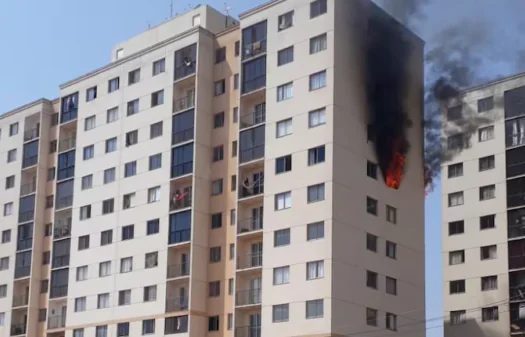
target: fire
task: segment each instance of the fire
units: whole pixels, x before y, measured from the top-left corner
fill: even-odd
[[[386,172],[385,178],[385,182],[387,186],[392,187],[390,188],[398,189],[401,183],[403,177],[404,171],[404,167],[406,160],[404,156],[400,152],[396,151],[394,154]]]

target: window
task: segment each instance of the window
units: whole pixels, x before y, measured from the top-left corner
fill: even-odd
[[[52,208],[54,204],[54,197],[52,194],[51,196],[47,196],[46,199],[46,209],[48,208]]]
[[[213,316],[208,318],[208,331],[219,331],[219,316]]]
[[[449,234],[450,235],[455,235],[464,233],[464,221],[463,220],[459,221],[449,222],[448,226]]]
[[[326,87],[326,71],[322,71],[317,73],[310,75],[309,86],[309,90],[311,91]]]
[[[235,279],[231,278],[228,281],[228,293],[229,295],[233,295],[233,288],[234,280]]]
[[[367,161],[367,176],[377,180],[377,173],[378,165],[369,161]]]
[[[160,201],[161,193],[161,188],[162,187],[159,186],[155,187],[148,189],[148,203],[152,203],[155,202]]]
[[[374,198],[367,197],[366,202],[367,209],[367,213],[377,216],[378,202],[377,200],[373,199]]]
[[[480,217],[480,230],[495,228],[495,215],[486,215],[488,216],[484,216]]]
[[[292,118],[277,122],[276,127],[276,137],[279,138],[284,136],[289,135],[292,133]]]
[[[447,109],[447,120],[450,121],[458,120],[462,118],[462,110],[463,106],[462,105],[458,105],[458,106],[451,107]]]
[[[50,141],[49,146],[50,150],[49,148],[49,153],[55,153],[57,150],[57,140],[52,140],[53,141]]]
[[[451,136],[447,138],[447,148],[450,150],[462,150],[465,146],[465,139],[463,134],[459,134],[457,135]]]
[[[375,289],[377,289],[378,285],[378,275],[376,272],[368,271],[367,270],[366,277],[366,283],[367,287]]]
[[[212,281],[214,282],[209,282],[209,297],[216,297],[220,296],[220,281]]]
[[[226,57],[226,47],[222,47],[217,49],[216,48],[215,55],[215,63],[217,64],[222,62],[225,61]]]
[[[237,210],[233,209],[231,210],[230,211],[230,225],[235,225],[236,221],[236,211]]]
[[[488,200],[491,199],[495,198],[495,185],[490,185],[486,186],[480,187],[479,192],[480,201]]]
[[[289,283],[290,279],[290,275],[289,266],[284,266],[286,267],[278,267],[273,269],[273,284],[276,285],[286,284]]]
[[[162,154],[160,153],[158,154],[156,154],[149,157],[149,171],[161,168],[162,164]]]
[[[221,95],[225,93],[225,81],[223,78],[222,80],[216,81],[214,85],[215,90],[214,91],[215,96],[217,96]]]
[[[83,177],[82,176],[81,183],[81,189],[84,190],[90,189],[92,188],[93,180],[93,175],[88,175]]]
[[[126,147],[129,147],[138,143],[138,130],[134,130],[127,133],[126,134]]]
[[[495,276],[490,276],[482,277],[481,280],[481,290],[484,291],[497,290],[498,288],[498,279],[497,275]]]
[[[282,304],[280,305],[274,305],[272,308],[272,322],[276,323],[281,322],[285,322],[289,321],[289,304]]]
[[[132,271],[133,269],[133,257],[125,257],[127,258],[122,258],[120,261],[120,273],[127,273]]]
[[[76,281],[82,281],[87,280],[88,276],[88,266],[81,266],[76,268]]]
[[[480,255],[481,260],[486,260],[493,259],[497,258],[497,246],[495,245],[491,245],[489,246],[485,246],[480,248]]]
[[[158,252],[152,252],[150,253],[146,253],[145,256],[145,269],[153,268],[158,266]]]
[[[214,128],[219,128],[224,126],[225,120],[225,116],[224,112],[219,112],[214,115]]]
[[[155,107],[164,103],[164,90],[160,90],[151,94],[151,107]]]
[[[48,265],[50,261],[50,251],[46,251],[42,253],[42,265]]]
[[[108,124],[113,122],[117,121],[119,117],[118,114],[118,107],[113,107],[115,108],[108,109],[106,115],[106,121]]]
[[[84,329],[82,328],[78,329],[74,329],[73,332],[73,337],[84,337]]]
[[[136,193],[132,192],[134,193],[125,194],[123,197],[123,210],[131,208],[135,206],[135,201]]]
[[[233,113],[233,117],[232,119],[234,124],[238,123],[238,121],[239,115],[238,110],[239,112],[238,107],[234,107],[233,110],[232,115]]]
[[[7,295],[7,285],[3,284],[5,285],[0,285],[0,298],[5,298]]]
[[[311,203],[325,200],[325,187],[324,182],[323,184],[319,184],[311,186],[308,186],[307,191],[307,199],[308,203]]]
[[[234,90],[238,90],[239,87],[240,77],[238,73],[236,74],[234,74],[233,81],[233,86]]]
[[[150,334],[154,334],[155,332],[155,319],[147,319],[142,321],[142,334],[145,335]]]
[[[288,228],[289,229],[278,230],[274,232],[274,247],[284,246],[290,244],[290,229]]]
[[[105,147],[105,151],[106,153],[110,153],[116,151],[117,149],[117,137],[114,137],[107,140],[106,139]]]
[[[218,247],[211,247],[210,250],[210,263],[213,263],[220,262],[221,258],[221,248],[220,246]]]
[[[499,321],[498,306],[492,306],[494,307],[482,308],[482,320],[483,322],[492,321]]]
[[[49,168],[47,172],[47,181],[53,181],[55,178],[56,172],[56,168],[54,167],[50,168]]]
[[[13,136],[18,134],[19,130],[19,123],[17,122],[10,124],[9,129],[9,136]]]
[[[45,279],[47,280],[41,280],[40,283],[40,293],[46,293],[48,292],[49,284],[49,280]]]
[[[117,326],[117,337],[125,337],[129,336],[129,322],[125,322],[123,323],[118,323]]]
[[[104,246],[112,243],[113,234],[113,230],[107,230],[102,232],[101,233],[101,246]]]
[[[137,164],[136,161],[132,161],[134,162],[129,162],[125,164],[125,169],[124,176],[126,177],[130,177],[136,175],[136,168]]]
[[[114,211],[114,199],[106,199],[108,200],[104,200],[102,206],[102,214],[106,214],[113,213]]]
[[[232,153],[232,157],[237,157],[237,151],[238,143],[237,141],[233,141],[232,143],[232,147],[231,151]]]
[[[107,261],[105,262],[101,262],[99,265],[99,277],[103,277],[108,276],[111,274],[111,261]]]
[[[107,184],[115,181],[115,168],[112,168],[104,170],[104,179],[103,177],[104,184]]]
[[[233,315],[232,313],[228,313],[227,320],[227,328],[228,330],[232,330],[233,326]]]
[[[128,225],[123,227],[122,226],[122,230],[121,237],[122,241],[127,240],[133,239],[134,237],[134,225]]]
[[[80,298],[75,298],[75,304],[74,311],[77,312],[82,312],[86,310],[86,297],[78,297]]]
[[[118,90],[119,88],[120,81],[119,80],[119,76],[108,81],[108,93],[111,93]]]
[[[84,122],[84,130],[87,131],[88,131],[95,128],[96,126],[96,116],[89,116],[91,117],[87,117]]]
[[[293,82],[289,82],[289,83],[282,85],[278,86],[277,89],[277,102],[292,98],[293,96]]]
[[[397,316],[394,314],[386,312],[386,327],[388,330],[397,331]]]
[[[455,163],[457,164],[452,164],[448,166],[448,178],[453,178],[463,176],[463,163]]]
[[[310,3],[310,18],[312,19],[316,17],[326,13],[327,11],[327,0],[315,0]]]
[[[448,196],[448,206],[451,207],[463,205],[464,201],[464,199],[463,192],[453,192],[455,193],[450,193]]]
[[[293,26],[294,22],[294,11],[290,11],[278,17],[278,31],[280,31],[284,30]]]
[[[464,250],[459,250],[457,251],[453,251],[449,252],[449,265],[453,265],[462,264],[465,262],[465,254]]]
[[[153,71],[152,75],[155,76],[161,73],[164,73],[165,71],[165,58],[158,60],[153,63]]]
[[[323,301],[323,299],[317,299],[319,300],[314,300],[306,301],[306,319],[309,319],[322,318],[324,314]]]
[[[94,337],[107,337],[107,325],[102,325],[104,326],[97,326],[96,329],[96,336]],[[109,303],[108,306],[109,308]],[[109,298],[109,295],[108,296]]]
[[[159,219],[152,219],[154,220],[149,220],[147,223],[147,235],[151,235],[159,233]]]
[[[15,149],[11,149],[13,150],[9,150],[7,154],[7,163],[13,162],[16,161],[17,155],[17,150]]]
[[[11,202],[4,204],[4,216],[7,216],[12,215],[13,209],[13,203]]]
[[[88,88],[86,91],[86,101],[88,102],[93,100],[97,98],[97,88],[95,85],[94,87]]]
[[[374,251],[372,252],[377,252],[377,245],[378,237],[374,235],[367,233],[366,236],[366,244],[367,250]]]
[[[307,239],[308,241],[320,239],[324,238],[324,222],[317,222],[315,223],[311,223],[307,225]]]
[[[11,230],[8,230],[10,229],[2,231],[1,244],[7,243],[11,241]]]
[[[216,180],[212,181],[212,194],[213,196],[222,194],[223,190],[223,180],[221,179]]]
[[[294,58],[294,48],[295,47],[291,46],[289,47],[278,51],[278,66],[280,66],[293,62]]]
[[[162,121],[150,125],[150,139],[153,139],[162,136],[163,132],[163,125]]]
[[[495,156],[493,155],[485,157],[479,159],[479,172],[484,171],[492,169],[496,168],[495,167]]]
[[[98,294],[97,303],[97,307],[98,309],[107,308],[109,307],[109,293],[105,293],[101,294]],[[98,331],[97,332],[97,337],[98,337]],[[98,326],[97,329],[98,330]]]
[[[127,116],[130,116],[135,114],[139,112],[139,99],[135,99],[127,103]]]
[[[52,225],[53,224],[49,223],[45,225],[45,231],[44,233],[45,237],[48,237],[52,235]]]
[[[84,250],[89,248],[90,236],[88,235],[84,235],[86,236],[80,236],[78,239],[78,250]]]
[[[465,280],[457,280],[453,281],[450,281],[449,286],[449,292],[450,294],[454,294],[465,293]]]
[[[120,58],[124,57],[124,52],[123,48],[119,48],[116,52],[116,59],[120,59]]]
[[[308,150],[308,164],[309,166],[324,162],[325,160],[325,147],[323,144],[322,146],[316,147]]]
[[[466,322],[466,311],[464,310],[460,310],[458,311],[451,311],[450,314],[450,324],[452,325],[465,324]]]
[[[391,206],[387,205],[386,206],[386,218],[388,222],[395,224],[397,223],[397,209]]]
[[[477,101],[478,113],[480,113],[492,110],[494,106],[494,97],[492,96],[490,97],[484,98]]]
[[[240,52],[240,41],[236,41],[235,44],[234,48],[235,50],[235,55],[236,57],[239,56]]]
[[[235,244],[233,243],[232,242],[229,246],[229,259],[232,260],[235,258]]]
[[[119,291],[118,296],[118,304],[119,306],[132,304],[131,303],[131,290],[127,289],[129,290],[123,290]]]
[[[377,321],[378,317],[378,312],[376,309],[366,308],[366,321],[367,325],[372,326],[376,326],[378,325]]]
[[[276,162],[276,167],[275,169],[277,174],[285,172],[288,172],[292,170],[292,158],[291,154],[286,156],[280,157],[276,159],[275,164]]]
[[[216,162],[224,159],[224,146],[222,145],[218,146],[213,148],[213,162]]]
[[[4,257],[0,258],[0,271],[6,270],[9,269],[9,257]]]
[[[94,145],[90,145],[83,148],[83,160],[88,160],[94,157]]]
[[[482,142],[494,139],[494,126],[489,126],[481,128],[480,128],[478,132],[479,136],[479,142]]]
[[[140,69],[141,68],[130,71],[128,74],[128,85],[131,85],[139,82],[140,80]]]
[[[200,15],[197,15],[193,16],[192,20],[192,24],[193,26],[197,26],[200,25]]]
[[[43,309],[39,309],[38,314],[38,322],[44,322],[46,321],[47,313],[47,309],[45,308]],[[0,321],[0,326],[3,325]]]
[[[15,181],[15,176],[13,175],[6,178],[5,186],[5,189],[9,189],[14,187]]]
[[[309,112],[309,128],[312,128],[320,125],[324,125],[326,122],[326,108],[322,108],[320,109],[314,110]]]
[[[314,54],[327,49],[327,35],[326,33],[311,38],[310,41],[310,54]]]
[[[292,200],[291,199],[291,193],[289,190],[288,192],[280,193],[275,196],[275,210],[280,210],[287,209],[291,207]]]
[[[211,227],[212,229],[221,228],[222,226],[222,213],[216,213],[211,215]]]
[[[386,291],[388,294],[397,295],[397,280],[394,278],[388,277],[387,275],[386,280]]]
[[[324,261],[316,261],[312,262],[308,262],[306,267],[307,271],[306,280],[311,280],[321,278],[325,277],[324,276]]]

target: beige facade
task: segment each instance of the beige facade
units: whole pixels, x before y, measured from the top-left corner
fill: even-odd
[[[447,150],[454,156],[442,165],[443,240],[445,336],[504,336],[525,334],[522,291],[524,262],[523,201],[524,182],[522,177],[524,173],[523,110],[520,104],[525,96],[524,75],[520,74],[470,89],[454,100],[444,114]],[[458,121],[467,121],[466,127],[458,128]]]
[[[12,163],[1,163],[0,177],[10,187],[0,194],[1,205],[12,213],[0,216],[0,231],[10,231],[10,239],[0,245],[0,258],[9,257],[8,267],[0,273],[0,336],[97,337],[155,335],[263,337],[268,336],[350,336],[361,333],[369,337],[392,335],[421,337],[425,335],[423,177],[421,117],[422,42],[406,30],[415,47],[411,57],[407,104],[414,126],[407,133],[414,150],[409,151],[404,181],[398,191],[385,186],[377,169],[373,147],[367,137],[363,43],[366,37],[366,23],[369,17],[383,14],[367,0],[274,0],[241,15],[238,21],[202,5],[112,48],[111,64],[60,85],[60,98],[54,101],[41,100],[0,116],[0,155],[7,156],[12,148],[18,152]],[[18,122],[18,134],[8,134]]]

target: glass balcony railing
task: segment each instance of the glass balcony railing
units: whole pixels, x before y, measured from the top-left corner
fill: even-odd
[[[27,237],[29,238],[23,238],[18,240],[17,243],[17,251],[32,249],[32,243],[33,242],[32,237]]]
[[[242,327],[236,327],[235,330],[235,337],[261,337],[261,326],[246,326]]]
[[[25,196],[34,193],[36,190],[36,183],[34,182],[30,182],[32,183],[29,183],[21,185],[20,190],[20,192],[21,196]]]
[[[245,198],[254,196],[259,195],[264,193],[264,181],[256,183],[252,186],[247,187],[241,184],[241,185],[239,192],[239,198]]]
[[[61,123],[65,123],[70,121],[73,120],[77,119],[78,113],[78,108],[76,107],[72,107],[67,110],[69,111],[63,111],[61,115]]]
[[[76,147],[76,136],[74,136],[69,138],[61,140],[58,147],[59,151],[60,152],[64,152],[72,149]]]
[[[253,253],[245,255],[239,256],[237,260],[237,269],[246,269],[260,267],[262,266],[263,256],[262,252],[258,253]]]
[[[240,119],[240,128],[242,129],[258,125],[265,122],[266,113],[265,109],[265,105],[260,106],[262,107],[256,109],[253,111],[243,115]]]
[[[192,188],[190,187],[188,188],[183,188],[182,191],[178,191],[174,193],[172,193],[170,201],[170,211],[174,211],[190,207],[192,206]]]
[[[53,268],[57,268],[66,267],[69,265],[70,261],[70,255],[68,254],[66,255],[62,255],[53,257],[52,266]]]
[[[26,323],[21,323],[17,324],[12,324],[11,327],[10,335],[13,336],[25,335],[26,333]]]
[[[65,224],[54,228],[53,233],[53,238],[56,240],[68,237],[72,236],[71,235],[71,223],[67,224]]]
[[[178,243],[189,242],[191,237],[191,229],[184,229],[182,230],[177,230],[169,233],[169,244],[174,244]]]
[[[249,290],[237,291],[235,299],[236,299],[236,305],[239,306],[256,305],[261,303],[261,293],[262,293],[261,289],[251,289]]]
[[[172,134],[172,145],[174,145],[194,139],[194,128],[192,127],[184,130],[178,131],[177,131]]]
[[[177,113],[186,110],[193,108],[195,104],[195,95],[189,95],[178,99],[173,102],[173,113]]]
[[[18,266],[20,267],[15,267],[15,279],[27,277],[31,274],[30,273],[31,267],[29,266]]]
[[[72,196],[68,196],[57,198],[55,205],[55,207],[57,210],[72,206],[73,200],[73,196],[71,195]]]
[[[264,39],[263,40],[257,41],[253,43],[244,45],[243,48],[243,52],[242,59],[245,60],[252,58],[253,58],[266,52],[267,48],[267,41],[268,40]]]
[[[193,161],[191,161],[185,163],[173,165],[171,168],[171,177],[173,178],[181,176],[192,173],[193,171]]]
[[[240,162],[243,163],[249,162],[258,159],[263,158],[265,154],[265,145],[263,144],[261,145],[246,149],[240,151],[239,156],[240,154]]]
[[[242,93],[245,94],[252,92],[265,87],[266,85],[266,74],[264,74],[249,80],[244,80],[242,84]]]
[[[19,213],[19,223],[23,223],[25,222],[32,221],[34,218],[34,208],[33,210],[25,211]]]
[[[30,141],[39,137],[39,128],[32,128],[34,129],[26,130],[24,133],[24,141]]]
[[[38,160],[38,155],[36,155],[32,156],[23,158],[23,165],[22,163],[23,168],[25,168],[33,166],[37,164]]]
[[[28,305],[28,296],[26,295],[15,295],[14,297],[13,295],[13,299],[12,303],[13,307],[20,307]]]
[[[67,296],[68,290],[68,285],[66,284],[67,285],[53,286],[51,287],[50,292],[50,298],[58,298]]]
[[[52,316],[49,316],[48,321],[48,329],[55,329],[64,328],[65,326],[66,320],[66,316],[62,315],[56,315]]]
[[[167,278],[175,278],[187,276],[189,275],[189,263],[180,263],[182,264],[177,264],[168,266],[167,269]]]
[[[196,70],[196,62],[194,61],[188,61],[175,68],[175,80],[178,80],[189,76],[194,74]]]
[[[176,297],[174,298],[168,298],[166,301],[166,312],[170,312],[183,311],[188,310],[189,297]]]
[[[261,218],[249,218],[247,219],[243,219],[238,221],[237,226],[237,230],[238,234],[242,234],[261,230],[263,229],[263,219]]]

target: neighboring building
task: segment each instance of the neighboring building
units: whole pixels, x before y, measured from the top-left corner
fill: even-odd
[[[444,116],[446,122],[444,130],[447,137],[446,149],[453,158],[442,165],[443,212],[443,245],[445,336],[525,336],[525,177],[525,110],[523,104],[525,100],[525,74],[519,74],[466,90],[459,98],[452,101]]]
[[[366,0],[283,0],[269,2],[241,15],[239,23],[207,6],[198,7],[113,48],[111,63],[60,86],[60,98],[54,101],[41,100],[0,116],[0,178],[5,188],[0,194],[2,242],[0,248],[0,336],[90,337],[156,335],[264,337],[269,336],[350,336],[358,332],[371,336],[395,335],[425,337],[424,202],[421,113],[422,57],[423,43]],[[363,64],[367,22],[371,16],[384,19],[414,43],[407,103],[414,126],[407,133],[412,145],[403,182],[399,190],[390,189],[382,182],[367,135]]]

